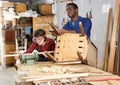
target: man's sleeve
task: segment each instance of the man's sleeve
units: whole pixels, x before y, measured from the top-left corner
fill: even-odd
[[[63,29],[67,30],[71,30],[68,28],[70,28],[69,26],[69,22],[67,22],[63,27]]]
[[[82,24],[85,32],[88,37],[90,38],[91,33],[92,23],[90,19],[86,18],[83,22]]]

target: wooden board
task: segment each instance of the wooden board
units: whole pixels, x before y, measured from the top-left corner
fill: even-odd
[[[112,8],[110,8],[109,11],[108,21],[107,28],[106,39],[105,46],[104,59],[103,70],[107,71],[108,65],[108,55],[109,41],[110,29],[112,18]]]
[[[114,71],[114,67],[115,63],[114,65],[115,61],[115,57],[116,43],[116,38],[118,26],[118,22],[120,21],[119,19],[120,11],[120,0],[116,0],[116,4],[115,13],[113,26],[112,35],[110,47],[110,52],[108,64],[108,72],[109,72],[113,73]]]

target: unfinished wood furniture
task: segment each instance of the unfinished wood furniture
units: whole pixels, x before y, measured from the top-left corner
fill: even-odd
[[[51,62],[40,62],[38,63],[37,63],[33,65],[28,65],[20,64],[22,65],[17,65],[18,69],[18,74],[17,76],[24,81],[21,82],[24,83],[22,82],[27,83],[32,82],[37,85],[38,85],[43,82],[47,82],[59,80],[64,79],[62,80],[73,78],[73,80],[76,78],[82,78],[86,80],[88,82],[94,85],[101,85],[99,84],[106,85],[119,85],[120,83],[120,77],[117,76],[110,73],[105,72],[99,69],[94,68],[84,64],[72,64],[70,65],[66,64],[68,65],[63,64],[63,65]],[[61,73],[60,71],[65,71]],[[53,68],[54,67],[53,71],[51,68]],[[20,80],[16,80],[16,82],[18,81]],[[67,68],[66,70],[64,69]],[[46,67],[46,71],[45,69]],[[51,85],[50,83],[49,85]]]
[[[88,63],[88,65],[92,66],[97,67],[97,49],[93,43],[86,37],[88,36],[82,36],[84,35],[73,33],[75,34],[71,33],[68,33],[61,35],[57,37],[57,40],[55,49],[54,58],[56,61],[57,62],[62,62],[77,61],[81,61],[80,57],[83,57],[83,60],[87,59]],[[79,51],[79,56],[78,54]]]

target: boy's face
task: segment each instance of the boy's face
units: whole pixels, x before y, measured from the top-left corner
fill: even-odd
[[[36,37],[36,42],[38,45],[42,45],[44,42],[44,36],[38,36],[40,37]]]

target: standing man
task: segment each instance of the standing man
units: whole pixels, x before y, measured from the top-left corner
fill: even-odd
[[[78,15],[78,6],[74,3],[68,3],[66,6],[67,14],[71,20],[66,23],[63,27],[62,29],[58,30],[59,32],[59,34],[66,33],[82,33],[80,32],[79,23],[81,22],[85,32],[88,38],[90,38],[91,32],[92,23],[90,19],[89,18],[85,18]]]

